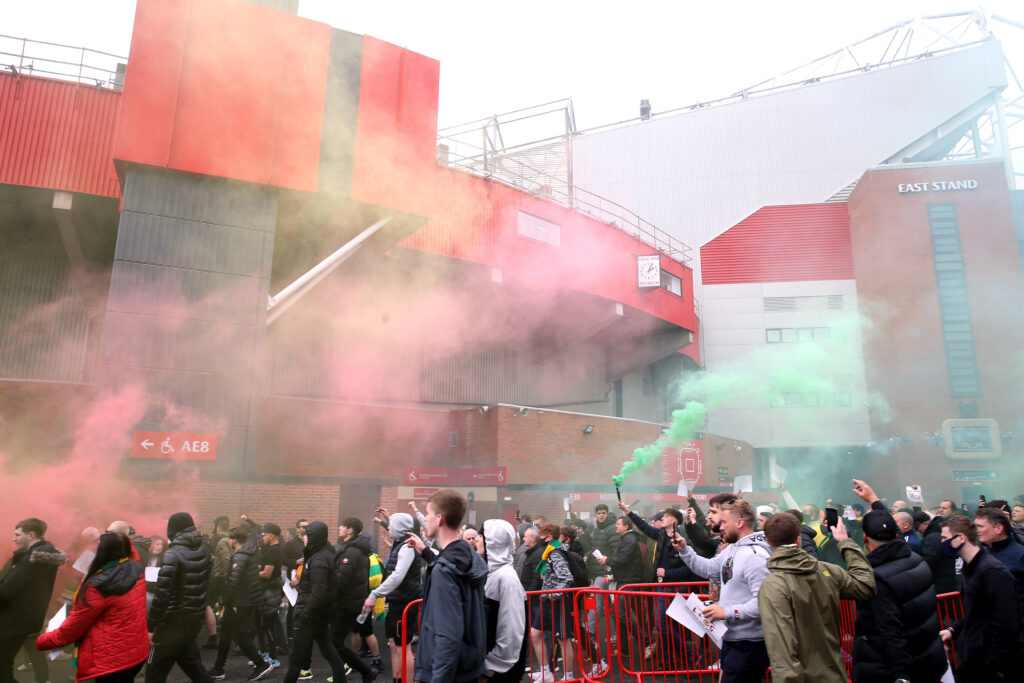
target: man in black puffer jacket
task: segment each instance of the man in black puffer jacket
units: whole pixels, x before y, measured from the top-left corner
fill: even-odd
[[[875,500],[862,522],[869,561],[874,571],[877,595],[870,600],[858,602],[853,655],[853,683],[871,683],[904,679],[912,681],[937,681],[943,674],[947,665],[944,649],[938,634],[940,627],[936,606],[936,594],[931,571],[921,556],[911,551],[909,545],[901,539],[896,521],[880,501]]]
[[[263,604],[263,593],[259,575],[256,543],[249,539],[249,530],[244,526],[231,529],[228,536],[233,552],[225,590],[222,598],[224,606],[217,659],[209,675],[215,680],[225,679],[224,667],[232,642],[236,643],[254,665],[249,680],[258,680],[266,675],[272,668],[269,662],[265,661],[254,645],[249,631],[256,623],[257,616]]]
[[[202,665],[196,637],[205,620],[207,593],[211,571],[211,560],[192,518],[187,512],[178,512],[169,518],[167,530],[169,543],[160,568],[148,619],[150,636],[153,646],[146,672],[146,683],[164,683],[171,668],[176,662],[193,682],[209,683],[211,678]]]
[[[302,573],[297,589],[298,594],[294,610],[295,632],[293,647],[284,683],[296,683],[299,676],[299,666],[310,661],[314,641],[330,665],[335,683],[345,682],[344,664],[331,639],[330,624],[338,588],[334,551],[328,542],[328,531],[325,523],[315,520],[306,526],[306,543],[303,554],[304,561]]]
[[[361,674],[364,683],[368,683],[375,678],[375,673],[349,646],[349,635],[354,630],[365,600],[369,593],[369,556],[372,552],[368,537],[362,535],[363,523],[355,517],[344,519],[339,526],[339,542],[336,548],[336,561],[338,588],[336,608],[331,628],[334,645],[344,662]],[[364,618],[373,618],[368,612]]]

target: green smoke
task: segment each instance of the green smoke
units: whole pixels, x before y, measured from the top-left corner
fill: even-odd
[[[706,405],[698,401],[690,401],[685,404],[684,408],[673,411],[670,428],[654,443],[635,449],[631,460],[624,462],[620,474],[613,477],[613,481],[616,487],[621,487],[631,475],[655,462],[659,462],[662,452],[665,448],[678,446],[692,438],[693,434],[703,425],[706,414]]]

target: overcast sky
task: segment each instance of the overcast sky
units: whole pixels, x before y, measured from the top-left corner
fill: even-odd
[[[649,98],[655,112],[723,96],[816,58],[906,19],[921,15],[974,9],[971,5],[945,0],[831,2],[826,0],[782,2],[747,1],[622,3],[603,0],[520,0],[516,2],[300,0],[300,15],[357,33],[372,35],[441,61],[440,126],[451,125],[571,95],[579,129],[636,117],[640,98]],[[36,0],[5,3],[2,34],[81,46],[126,55],[129,49],[135,0]],[[989,0],[985,9],[1024,22],[1020,0]],[[1020,40],[1024,32],[995,26],[997,32]]]

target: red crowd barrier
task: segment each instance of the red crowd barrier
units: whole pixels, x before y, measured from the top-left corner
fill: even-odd
[[[628,675],[641,683],[645,677],[674,678],[676,683],[707,680],[707,675],[719,674],[719,650],[708,637],[700,638],[665,614],[676,593],[696,593],[702,600],[707,598],[708,582],[686,583],[630,584],[619,590],[576,588],[559,591],[535,591],[527,593],[527,635],[530,639],[529,671],[535,673],[546,667],[543,679],[533,679],[539,683],[561,681],[593,683],[613,683],[612,665],[621,669],[623,681]],[[856,602],[843,599],[840,603],[840,643],[846,672],[851,676]],[[943,627],[962,617],[963,611],[959,592],[938,595],[939,617]],[[413,613],[418,621],[420,601],[415,601],[406,608],[402,621],[403,644],[408,645],[408,622]],[[407,647],[403,647],[402,662],[403,672],[408,670]],[[955,667],[955,654],[950,649],[950,658]],[[404,681],[412,681],[411,677],[395,676]]]

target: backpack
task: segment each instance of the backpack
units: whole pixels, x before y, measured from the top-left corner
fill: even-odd
[[[369,587],[371,591],[382,583],[384,576],[385,567],[376,553],[369,554]],[[378,598],[373,609],[373,614],[378,615],[383,613],[385,608],[385,598]]]
[[[573,578],[572,587],[586,587],[590,585],[590,577],[585,563],[581,555],[574,551],[563,548],[559,548],[565,557]]]

